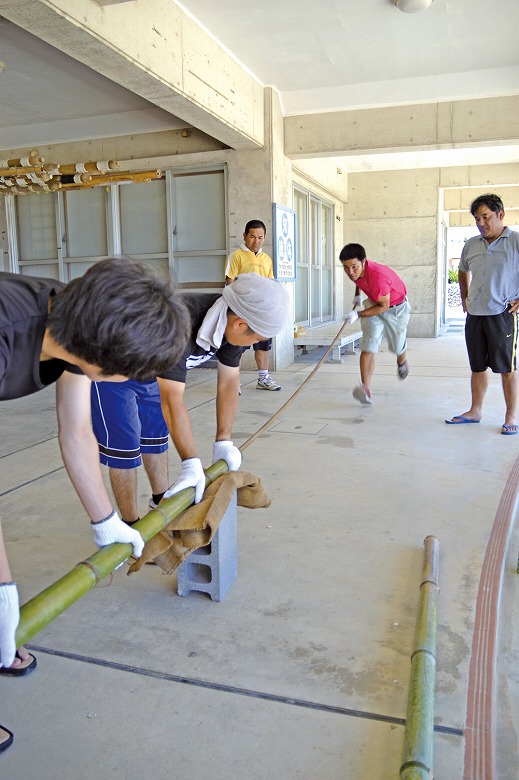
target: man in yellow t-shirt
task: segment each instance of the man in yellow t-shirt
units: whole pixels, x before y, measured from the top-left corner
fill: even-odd
[[[261,250],[267,233],[265,225],[261,220],[251,220],[246,225],[243,237],[245,242],[229,257],[225,272],[226,285],[233,281],[237,275],[247,273],[255,273],[263,277],[274,278],[272,258]],[[258,380],[256,388],[272,391],[280,391],[282,387],[269,376],[269,354],[272,344],[272,338],[253,345],[256,363],[258,368]]]

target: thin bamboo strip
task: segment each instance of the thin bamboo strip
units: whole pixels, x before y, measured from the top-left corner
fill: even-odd
[[[19,186],[14,183],[6,184],[0,181],[0,193],[8,194],[27,195],[32,193],[39,194],[43,194],[56,191],[61,188],[61,184],[59,182],[51,181],[48,183],[37,184],[37,183],[28,184],[23,187]]]
[[[160,179],[163,173],[159,170],[145,172],[132,172],[93,176],[91,181],[84,184],[62,183],[63,190],[75,190],[124,182],[143,183],[156,179]]]
[[[411,659],[411,671],[402,764],[400,770],[400,780],[431,780],[433,769],[434,701],[435,685],[437,605],[439,562],[439,543],[436,537],[429,535],[424,540],[424,554],[419,609],[415,633],[414,649]]]
[[[24,604],[20,609],[20,621],[16,634],[16,646],[20,647],[39,631],[47,625],[122,563],[132,554],[132,548],[130,544],[115,543],[102,548],[85,560],[79,563],[67,574]],[[161,502],[158,508],[149,512],[133,526],[139,531],[146,542],[162,530],[194,501],[194,488],[188,488]],[[210,466],[206,471],[206,486],[210,484],[217,478],[228,471],[228,467],[224,460],[220,460]]]
[[[15,158],[6,160],[0,160],[0,167],[8,168],[9,167],[29,166],[42,164],[44,162],[44,158],[40,157],[37,149],[33,149],[26,157]]]
[[[59,172],[62,174],[89,173],[103,173],[118,168],[119,164],[117,161],[111,160],[105,161],[96,161],[63,165],[59,165]]]
[[[87,173],[76,173],[74,174],[60,174],[58,178],[62,184],[87,184],[91,182],[93,178],[91,174]]]
[[[93,180],[97,182],[102,181],[103,183],[108,182],[115,182],[123,180],[136,181],[145,181],[153,179],[158,179],[162,177],[162,171],[158,169],[147,171],[135,171],[115,172],[107,174],[103,174],[93,175]]]
[[[40,173],[29,173],[25,175],[27,179],[33,183],[41,184],[45,184],[53,178],[50,174],[43,172]]]
[[[43,194],[48,193],[51,191],[47,185],[30,184],[25,187],[15,187],[11,189],[11,193],[16,194],[24,195],[35,194]]]
[[[6,167],[2,166],[0,169],[0,176],[10,176],[25,175],[35,173],[41,175],[44,171],[44,167],[41,165],[33,165],[31,166],[22,166]]]

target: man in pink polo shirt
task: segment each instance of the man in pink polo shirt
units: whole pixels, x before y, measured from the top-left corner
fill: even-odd
[[[360,363],[361,382],[353,391],[353,396],[363,404],[373,404],[370,388],[375,366],[375,357],[383,336],[387,339],[389,348],[397,357],[397,375],[402,380],[407,377],[409,370],[406,354],[407,345],[406,334],[411,311],[407,298],[407,292],[405,284],[395,271],[387,266],[367,259],[365,249],[359,244],[351,243],[343,247],[339,257],[346,275],[356,284],[355,296],[353,300],[353,310],[345,314],[345,320],[351,324],[359,318],[362,331]],[[363,301],[361,293],[368,297]],[[365,308],[359,309],[362,304]]]

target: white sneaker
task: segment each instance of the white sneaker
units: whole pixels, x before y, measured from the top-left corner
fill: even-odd
[[[262,389],[272,391],[277,391],[281,390],[281,386],[278,384],[268,375],[263,379],[258,379],[257,386],[256,384],[256,389]]]
[[[239,386],[238,395],[241,396],[242,394],[242,388],[241,383]]]
[[[370,392],[361,382],[353,391],[353,397],[361,403],[367,405],[372,405],[373,403]]]

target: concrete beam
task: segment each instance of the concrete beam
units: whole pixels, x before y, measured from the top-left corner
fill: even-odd
[[[89,0],[0,0],[0,15],[96,71],[232,148],[249,150],[264,147],[263,86],[243,70],[223,49],[171,0],[148,0],[102,5]]]
[[[285,117],[285,154],[292,159],[387,152],[415,151],[513,143],[519,140],[519,95],[506,97],[367,109]]]
[[[445,211],[458,211],[468,214],[470,223],[474,224],[473,216],[470,213],[470,205],[474,199],[489,192],[497,194],[502,198],[507,215],[511,210],[519,208],[519,186],[512,187],[501,187],[497,185],[492,187],[486,187],[482,186],[475,188],[463,188],[447,190],[444,193],[444,207]]]

